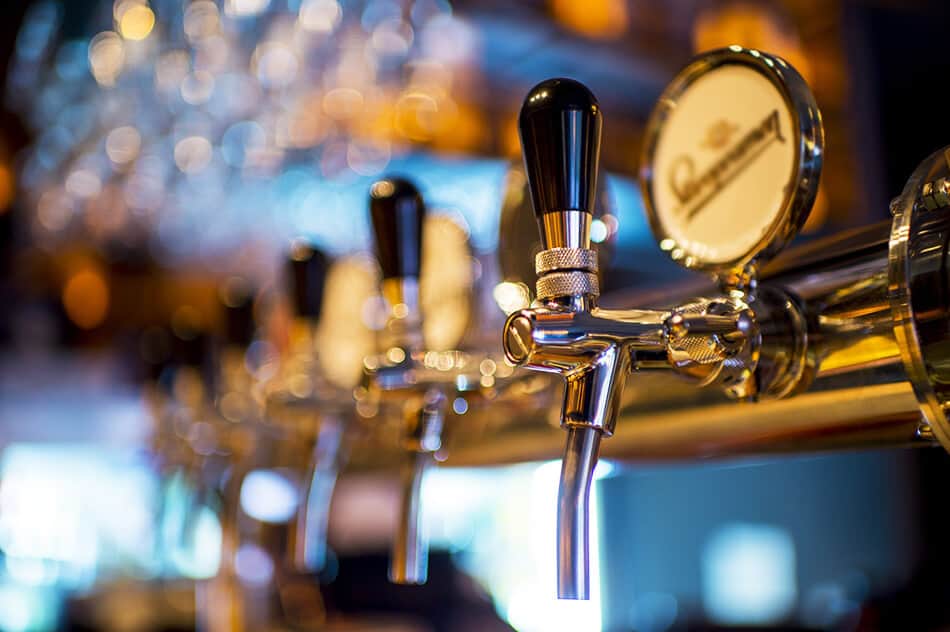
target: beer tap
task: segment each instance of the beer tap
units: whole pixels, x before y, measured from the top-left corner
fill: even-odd
[[[652,120],[644,162],[644,194],[661,247],[684,266],[714,273],[720,291],[664,309],[608,309],[600,307],[597,258],[590,246],[590,224],[597,181],[603,115],[595,97],[584,85],[569,79],[551,79],[536,85],[527,95],[518,121],[531,197],[544,248],[536,257],[536,300],[532,307],[511,314],[504,327],[503,346],[510,362],[527,368],[562,375],[566,383],[560,423],[567,433],[560,479],[557,518],[557,587],[559,599],[589,598],[589,494],[602,440],[612,435],[628,374],[663,369],[702,386],[718,386],[739,399],[778,396],[795,364],[788,360],[796,345],[778,351],[763,342],[763,321],[769,322],[768,334],[793,341],[802,334],[791,325],[779,332],[776,323],[795,322],[793,300],[755,292],[757,266],[794,236],[815,196],[823,137],[816,106],[801,77],[780,58],[735,47],[699,57],[670,86]],[[725,157],[709,167],[711,175],[688,183],[689,200],[677,199],[676,177],[693,172],[696,163],[709,161],[708,153],[695,159],[688,153],[707,124],[726,119],[714,106],[745,91],[765,118],[742,139],[718,138],[712,156],[725,145]],[[734,241],[712,230],[696,232],[700,212],[703,221],[735,226]],[[742,216],[728,215],[748,210],[752,210],[749,230]]]
[[[162,526],[163,534],[169,538],[164,543],[173,566],[188,564],[193,550],[195,529],[203,509],[208,505],[215,506],[213,499],[215,491],[207,484],[210,479],[208,465],[213,456],[209,419],[212,411],[219,355],[211,335],[192,327],[190,323],[178,328],[173,339],[175,366],[169,373],[171,397],[166,408],[166,427],[165,458],[171,467],[169,492],[176,489],[183,496],[177,499],[167,499],[180,504],[176,511],[169,512],[165,517],[173,520]]]
[[[445,399],[437,389],[417,388],[413,373],[413,352],[418,352],[423,347],[419,287],[423,224],[426,212],[421,194],[409,180],[390,178],[373,183],[370,193],[370,210],[374,231],[376,252],[382,275],[381,290],[389,310],[381,346],[386,349],[384,364],[369,376],[379,393],[394,392],[404,396],[402,439],[406,454],[400,470],[401,498],[391,553],[389,577],[392,582],[402,584],[424,584],[427,578],[428,541],[421,520],[421,487],[425,470],[441,445],[441,434],[445,413]]]
[[[331,261],[321,250],[304,243],[295,243],[287,262],[288,292],[292,300],[295,316],[292,337],[299,339],[301,365],[291,358],[293,372],[306,378],[307,385],[303,397],[281,390],[268,400],[269,415],[291,425],[291,435],[305,441],[310,456],[305,485],[289,539],[289,560],[293,568],[305,572],[319,572],[325,567],[327,556],[327,534],[330,506],[338,474],[346,453],[344,435],[347,419],[353,407],[351,391],[337,387],[324,378],[315,351],[315,337],[322,311],[325,281]]]
[[[500,385],[511,374],[498,372],[486,381],[481,367],[504,363],[503,358],[491,354],[453,350],[425,350],[419,289],[423,228],[426,211],[422,196],[412,182],[399,178],[386,178],[372,185],[370,193],[370,211],[375,237],[375,248],[381,271],[381,289],[388,311],[385,327],[380,336],[380,355],[366,357],[363,396],[375,405],[397,410],[402,417],[401,443],[405,453],[400,473],[401,497],[391,554],[389,577],[392,582],[402,584],[424,584],[427,578],[428,542],[422,521],[421,495],[424,473],[435,461],[436,452],[444,452],[443,429],[448,415],[464,414],[467,409],[493,400]]]

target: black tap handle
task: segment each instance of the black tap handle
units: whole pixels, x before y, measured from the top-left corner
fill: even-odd
[[[242,279],[232,278],[221,287],[219,293],[220,302],[224,312],[224,340],[225,344],[241,347],[247,347],[253,342],[256,331],[256,324],[254,312],[254,294],[250,286]]]
[[[538,217],[546,213],[575,210],[593,214],[601,142],[602,116],[597,100],[587,87],[573,79],[555,78],[540,83],[530,90],[520,111],[519,126],[527,177],[535,213]]]
[[[178,370],[188,367],[198,371],[207,394],[211,394],[215,392],[220,361],[220,349],[213,336],[196,328],[192,328],[190,323],[175,329],[172,341],[171,364],[172,369],[167,374],[167,387],[171,388],[174,382],[174,377]]]
[[[376,252],[382,272],[383,279],[404,278],[419,278],[421,262],[422,228],[425,212],[425,206],[421,195],[416,187],[406,179],[398,178],[387,178],[373,183],[370,192],[370,211],[374,231]]]
[[[289,291],[293,304],[295,313],[301,317],[316,321],[320,318],[326,278],[330,263],[330,258],[320,250],[310,245],[297,243],[293,247],[287,262]]]

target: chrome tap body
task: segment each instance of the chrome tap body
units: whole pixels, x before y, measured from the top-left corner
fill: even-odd
[[[673,369],[706,383],[716,380],[726,381],[724,360],[741,352],[748,336],[756,331],[752,312],[743,303],[725,298],[694,302],[690,306],[702,305],[703,313],[689,314],[678,308],[673,310],[617,310],[594,307],[595,297],[588,295],[569,302],[553,301],[511,314],[506,324],[504,346],[509,361],[526,368],[563,375],[567,381],[561,419],[564,427],[594,427],[608,437],[612,435],[626,376],[633,371]]]
[[[705,384],[716,382],[725,386],[737,382],[750,364],[725,362],[751,351],[757,332],[752,312],[744,303],[726,298],[690,303],[688,307],[703,306],[701,313],[690,314],[680,310],[612,310],[596,307],[594,295],[558,297],[512,314],[505,325],[504,348],[511,363],[535,370],[559,374],[566,378],[560,425],[568,431],[561,472],[558,502],[558,596],[565,599],[586,599],[589,595],[589,495],[602,437],[610,437],[613,433],[627,376],[631,372],[650,370],[671,370]]]
[[[590,224],[595,198],[602,118],[596,99],[583,85],[568,79],[551,79],[530,90],[520,114],[519,123],[529,186],[544,248],[536,257],[537,299],[533,307],[513,313],[506,322],[502,344],[511,363],[565,376],[565,391],[560,423],[568,432],[560,479],[557,527],[557,595],[564,600],[589,598],[589,496],[602,438],[612,436],[626,379],[631,371],[670,369],[704,384],[716,382],[729,386],[739,382],[754,359],[758,334],[753,314],[743,300],[733,297],[698,299],[670,310],[611,310],[598,307],[599,284],[596,254],[590,248]],[[748,361],[730,362],[741,355]]]

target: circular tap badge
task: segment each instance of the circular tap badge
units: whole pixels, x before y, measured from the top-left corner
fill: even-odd
[[[667,88],[650,118],[640,176],[650,223],[662,248],[685,266],[723,273],[738,269],[754,259],[761,261],[773,255],[797,234],[813,202],[817,188],[823,140],[820,116],[810,91],[798,73],[783,60],[755,51],[734,47],[702,55],[687,66]]]

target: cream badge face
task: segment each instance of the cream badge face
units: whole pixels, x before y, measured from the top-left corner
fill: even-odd
[[[760,243],[784,217],[786,206],[794,188],[793,178],[797,172],[797,129],[783,94],[764,74],[746,65],[724,64],[695,79],[675,101],[658,131],[652,162],[651,194],[657,220],[662,230],[660,246],[687,265],[725,265],[744,260],[754,255]]]

